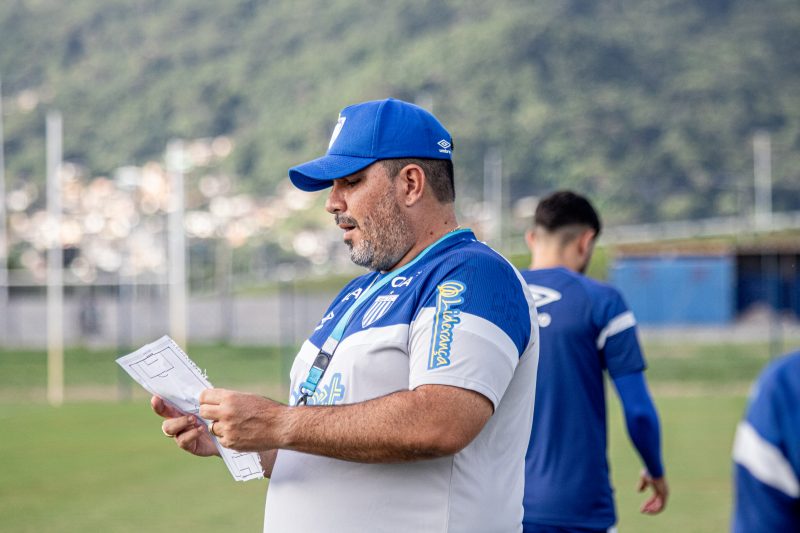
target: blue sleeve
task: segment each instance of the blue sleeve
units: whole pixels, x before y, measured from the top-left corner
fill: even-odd
[[[613,379],[623,407],[628,433],[632,441],[643,461],[650,475],[654,478],[661,478],[664,474],[661,457],[660,440],[660,429],[658,415],[647,388],[643,372],[637,372],[618,377]]]
[[[453,309],[458,315],[469,314],[487,321],[495,326],[506,335],[515,345],[518,357],[522,356],[528,346],[533,332],[531,320],[525,320],[520,317],[530,317],[531,311],[526,295],[526,286],[520,278],[516,270],[504,259],[491,250],[481,248],[468,256],[470,260],[464,261],[464,252],[447,255],[432,272],[421,290],[421,309],[434,308],[438,316],[445,309]],[[449,295],[443,299],[444,293]]]
[[[596,341],[603,363],[612,378],[643,371],[646,367],[640,345],[637,338],[636,321],[634,316],[625,303],[620,293],[612,287],[597,283],[593,288],[592,319],[599,332]]]
[[[800,352],[777,360],[764,370],[756,384],[744,419],[737,428],[733,449],[735,494],[732,530],[736,533],[756,533],[776,531],[797,531],[800,526],[800,412],[797,408],[800,398]]]

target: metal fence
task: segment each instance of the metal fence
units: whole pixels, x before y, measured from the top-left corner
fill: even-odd
[[[294,282],[278,285],[270,294],[223,297],[216,295],[196,295],[188,297],[187,322],[188,339],[193,343],[207,343],[226,342],[234,344],[289,346],[298,344],[308,335],[323,314],[335,293],[315,291],[299,288]],[[119,346],[138,346],[170,332],[168,296],[165,286],[117,286],[113,291],[104,288],[82,287],[65,294],[63,310],[63,333],[65,346],[112,347]],[[10,296],[6,306],[2,347],[44,349],[47,345],[47,298],[43,291]]]

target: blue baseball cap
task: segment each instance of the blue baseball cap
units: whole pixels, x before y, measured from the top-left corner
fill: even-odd
[[[450,159],[453,147],[451,135],[431,113],[416,105],[390,98],[384,100],[370,101],[349,106],[340,111],[337,123],[333,131],[326,156],[289,168],[289,178],[296,187],[305,191],[318,191],[331,186],[334,179],[342,178],[359,171],[379,160],[397,158]]]

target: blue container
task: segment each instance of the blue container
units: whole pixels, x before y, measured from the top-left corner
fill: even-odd
[[[800,268],[796,268],[795,277],[793,286],[790,290],[791,297],[790,299],[792,306],[793,311],[797,318],[800,318]]]
[[[737,312],[746,312],[754,305],[769,306],[773,311],[783,314],[792,313],[800,318],[800,270],[796,267],[800,261],[800,257],[791,254],[778,257],[774,254],[764,257],[749,254],[738,257],[737,290]]]
[[[760,272],[741,272],[738,274],[737,287],[737,311],[741,312],[745,312],[752,306],[758,304],[769,305],[772,309],[777,310],[781,308],[781,303],[782,283],[780,277],[776,274],[771,275]]]
[[[735,277],[735,265],[733,257],[715,256],[707,257],[689,256],[685,257],[665,256],[650,257],[628,257],[616,260],[610,271],[610,282],[621,291],[640,324],[655,325],[720,325],[729,323],[734,319],[736,304],[734,291]]]

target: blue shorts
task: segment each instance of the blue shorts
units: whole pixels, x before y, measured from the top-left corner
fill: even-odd
[[[606,529],[598,529],[575,527],[566,527],[527,523],[523,523],[523,533],[616,533],[616,526]]]

